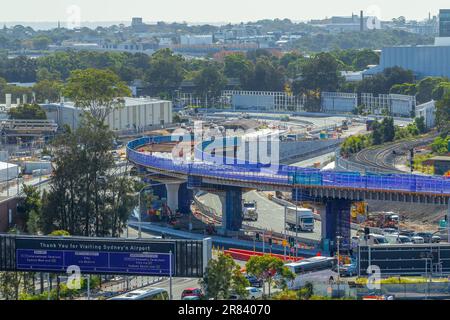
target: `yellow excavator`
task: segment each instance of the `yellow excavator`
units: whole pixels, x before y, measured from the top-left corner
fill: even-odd
[[[351,217],[353,222],[358,223],[365,221],[367,217],[368,207],[367,203],[365,202],[356,202],[352,205],[351,210]]]

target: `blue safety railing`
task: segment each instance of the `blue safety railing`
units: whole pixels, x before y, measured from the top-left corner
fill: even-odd
[[[228,180],[238,180],[261,184],[297,185],[310,186],[336,187],[369,190],[387,190],[403,192],[418,192],[433,195],[450,195],[450,179],[439,177],[422,176],[406,174],[364,174],[349,172],[323,171],[316,169],[302,168],[283,165],[268,168],[254,163],[234,165],[226,165],[207,160],[203,163],[185,163],[170,159],[166,159],[147,154],[135,150],[142,146],[153,143],[162,143],[175,141],[170,137],[146,137],[132,141],[127,146],[127,156],[130,161],[139,165],[156,168],[163,171],[214,178],[220,178]],[[196,157],[201,155],[196,150]],[[202,155],[209,159],[209,155]]]

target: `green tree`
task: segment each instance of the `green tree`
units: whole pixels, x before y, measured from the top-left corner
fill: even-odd
[[[72,99],[77,107],[84,110],[88,110],[94,118],[103,123],[109,114],[115,109],[123,105],[123,97],[131,96],[131,91],[125,82],[121,81],[117,75],[111,71],[107,70],[89,69],[84,70],[76,70],[72,72],[63,91],[64,96]]]
[[[437,127],[439,131],[445,133],[443,134],[448,134],[450,131],[450,91],[445,94],[445,95],[441,100],[437,101],[436,106],[436,121]]]
[[[299,93],[310,91],[316,91],[320,92],[327,91],[336,91],[342,80],[339,71],[339,64],[335,57],[329,53],[320,53],[313,56],[303,64],[301,71],[301,79],[297,85],[300,88]]]
[[[219,299],[227,299],[233,291],[244,299],[248,293],[245,288],[251,285],[250,284],[240,271],[240,266],[236,263],[234,261],[230,255],[220,254],[216,260],[213,259],[209,261],[203,277],[200,281],[200,283],[204,290],[208,298]]]
[[[216,97],[220,96],[222,91],[226,85],[227,81],[219,69],[214,65],[210,64],[201,70],[194,78],[194,82],[197,88],[197,94],[204,96],[208,95],[208,97]]]
[[[238,78],[240,81],[242,89],[243,88],[247,87],[250,80],[254,71],[254,67],[250,60],[247,59],[244,54],[240,53],[235,54],[227,55],[224,60],[224,75],[230,78]]]
[[[253,74],[249,82],[244,89],[248,90],[269,91],[283,91],[284,87],[284,76],[283,69],[275,64],[269,57],[263,55],[257,58]]]
[[[427,132],[427,128],[425,122],[425,118],[423,117],[416,117],[414,120],[414,122],[419,132],[422,134]]]
[[[433,98],[433,93],[440,83],[445,82],[445,79],[443,78],[428,77],[423,79],[417,83],[417,93],[416,97],[418,102],[421,103],[425,103],[431,101]]]
[[[165,91],[177,89],[181,83],[185,72],[184,67],[184,58],[180,55],[176,55],[169,49],[162,49],[154,53],[151,57],[149,67],[147,71],[146,78],[150,85],[161,91]]]
[[[394,119],[391,117],[385,117],[382,122],[380,128],[383,139],[383,142],[390,142],[394,141],[395,137],[395,132]]]
[[[37,187],[23,184],[22,188],[24,196],[19,202],[17,207],[17,211],[21,221],[26,221],[26,231],[31,234],[37,234],[39,229],[39,217],[41,213],[42,208],[41,195]]]
[[[38,103],[44,103],[48,100],[50,102],[58,102],[60,98],[61,92],[63,86],[61,82],[55,81],[44,80],[37,83],[33,86],[33,91],[35,94],[37,104]]]
[[[254,256],[250,258],[246,264],[247,273],[256,277],[263,280],[264,284],[263,291],[265,295],[265,285],[267,282],[269,290],[268,294],[270,298],[271,293],[271,289],[272,285],[275,275],[279,275],[284,283],[281,285],[285,286],[286,285],[285,281],[294,279],[295,275],[286,267],[285,268],[284,263],[281,259],[268,255],[262,256]]]
[[[43,196],[42,223],[42,232],[48,234],[55,230],[66,230],[72,235],[95,236],[101,237],[106,236],[118,237],[125,227],[135,200],[135,186],[128,176],[114,174],[115,163],[110,151],[113,145],[114,135],[107,127],[86,112],[79,128],[73,132],[69,131],[56,138],[54,143],[55,171],[50,186],[50,191]]]
[[[17,107],[11,108],[8,113],[11,119],[28,120],[43,120],[47,119],[47,117],[45,111],[37,104],[24,104]]]

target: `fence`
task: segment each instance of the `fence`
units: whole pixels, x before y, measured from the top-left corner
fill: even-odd
[[[395,191],[418,192],[431,195],[450,195],[450,180],[442,177],[436,177],[401,174],[373,174],[361,175],[361,173],[321,171],[317,169],[308,169],[281,165],[275,168],[265,168],[261,164],[253,163],[238,165],[226,165],[177,161],[170,159],[159,158],[150,154],[140,153],[134,149],[149,143],[171,142],[170,137],[146,137],[130,142],[127,148],[128,159],[132,162],[139,165],[156,168],[160,170],[180,174],[207,177],[214,179],[235,180],[257,184],[276,184],[285,186],[296,185],[327,187],[337,187],[377,191]]]

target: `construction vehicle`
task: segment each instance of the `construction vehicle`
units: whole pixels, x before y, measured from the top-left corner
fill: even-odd
[[[357,202],[352,205],[351,210],[351,214],[352,222],[357,223],[363,223],[367,218],[368,206],[366,202]]]
[[[257,206],[257,202],[255,201],[243,201],[242,208],[242,214],[243,220],[248,221],[257,221],[258,219]]]

